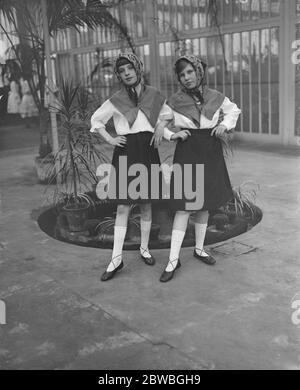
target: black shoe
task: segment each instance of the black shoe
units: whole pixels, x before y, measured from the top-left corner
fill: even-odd
[[[142,249],[143,253],[145,252],[149,253],[151,257],[144,257],[141,253],[141,257],[142,259],[145,263],[147,265],[153,266],[155,264],[155,260],[153,256],[150,254],[149,250],[146,249],[140,248],[140,250]]]
[[[160,278],[160,281],[163,282],[167,282],[172,279],[176,270],[181,267],[181,264],[179,258],[176,267],[172,270],[174,271],[168,271],[164,270]]]
[[[113,278],[116,272],[122,269],[124,265],[123,261],[121,261],[121,262],[114,270],[109,272],[105,271],[102,275],[101,277],[101,281],[105,281],[109,280]]]
[[[216,261],[211,255],[207,256],[203,256],[199,255],[196,251],[196,248],[194,251],[194,257],[198,259],[199,260],[200,260],[209,265],[213,265],[217,262]],[[203,250],[202,248],[201,252],[201,254]]]

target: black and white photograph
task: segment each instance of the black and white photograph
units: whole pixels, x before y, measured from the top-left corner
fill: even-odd
[[[88,371],[94,376],[89,384],[128,387],[143,385],[198,385],[209,371],[300,371],[300,0],[0,0],[0,371]]]

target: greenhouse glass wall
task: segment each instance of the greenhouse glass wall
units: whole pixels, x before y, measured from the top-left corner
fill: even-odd
[[[208,85],[223,92],[241,107],[242,115],[236,130],[239,138],[251,141],[294,145],[299,144],[300,126],[300,0],[125,0],[117,1],[111,12],[127,29],[133,41],[135,50],[144,59],[146,80],[161,90],[167,97],[177,89],[178,85],[173,73],[172,65],[178,54],[191,53],[201,56],[208,64]],[[74,79],[79,80],[98,96],[100,105],[118,86],[112,68],[113,60],[121,50],[130,50],[129,43],[119,35],[103,28],[92,31],[83,27],[80,32],[72,31],[61,32],[52,43],[56,74],[72,75]]]

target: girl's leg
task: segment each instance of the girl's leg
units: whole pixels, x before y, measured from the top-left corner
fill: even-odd
[[[116,220],[114,230],[114,242],[112,255],[112,259],[107,269],[107,273],[112,271],[119,266],[122,260],[122,251],[125,238],[127,229],[128,218],[130,209],[130,205],[119,205],[117,208]]]
[[[152,221],[152,210],[151,203],[148,203],[140,205],[141,215],[140,225],[141,227],[141,242],[140,251],[143,258],[150,259],[152,258],[148,248],[150,234]],[[151,263],[152,266],[154,263],[153,261],[153,264]]]
[[[194,222],[195,220],[195,247],[196,253],[200,256],[208,256],[203,250],[203,246],[206,232],[207,228],[207,224],[209,215],[208,211],[198,211],[195,215]]]
[[[207,224],[209,215],[208,211],[198,211],[195,215],[195,252],[194,254],[197,258],[202,260],[208,264],[212,265],[215,264],[215,260],[213,257],[206,253],[203,247],[207,228]]]
[[[173,271],[176,267],[179,259],[179,255],[182,244],[185,234],[189,218],[190,213],[186,211],[177,211],[174,219],[172,233],[171,242],[171,246],[169,258],[169,262],[165,270],[165,271],[169,272]]]

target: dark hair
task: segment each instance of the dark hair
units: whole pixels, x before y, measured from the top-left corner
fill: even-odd
[[[119,68],[119,67],[125,65],[129,64],[133,65],[132,64],[127,58],[122,57],[118,59],[116,63],[116,68],[118,72]]]
[[[191,65],[194,69],[194,65],[193,67],[192,63],[185,59],[182,59],[178,61],[175,66],[175,70],[178,76],[179,76],[180,73],[185,69],[187,65]]]

